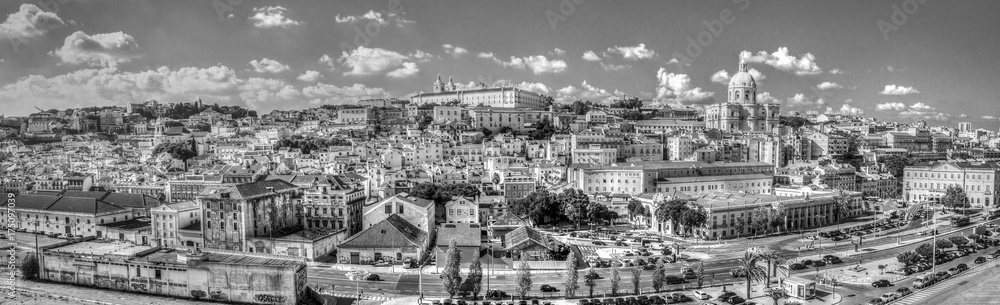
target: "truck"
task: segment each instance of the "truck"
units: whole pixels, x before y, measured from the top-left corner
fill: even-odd
[[[930,286],[936,282],[937,278],[933,273],[926,273],[916,277],[913,283],[913,287],[916,289],[921,289]]]

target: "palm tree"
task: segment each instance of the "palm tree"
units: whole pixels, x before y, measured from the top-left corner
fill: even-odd
[[[734,273],[742,275],[746,277],[746,299],[751,299],[750,295],[752,282],[759,282],[765,280],[767,271],[758,264],[759,255],[751,251],[745,251],[744,257],[737,260],[738,264],[733,270]]]
[[[765,287],[769,287],[770,281],[771,276],[777,277],[777,271],[780,269],[787,271],[787,266],[782,264],[781,263],[781,255],[776,252],[771,252],[767,253],[762,253],[758,254],[759,258],[767,262],[767,266]]]
[[[773,300],[774,305],[777,305],[779,300],[788,298],[788,295],[784,288],[778,287],[773,288],[766,288],[764,291],[765,295]]]

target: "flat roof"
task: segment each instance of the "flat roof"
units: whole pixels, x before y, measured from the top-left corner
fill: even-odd
[[[93,255],[114,255],[131,256],[146,250],[153,249],[153,247],[136,245],[127,242],[111,241],[85,241],[47,250],[49,251]]]

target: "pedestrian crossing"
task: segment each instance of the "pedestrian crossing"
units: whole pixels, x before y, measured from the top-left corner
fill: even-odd
[[[366,300],[385,301],[389,301],[395,298],[379,295],[371,295],[363,294],[361,299]],[[330,295],[341,298],[357,298],[357,295],[355,294],[333,293],[335,294],[325,294]]]
[[[918,290],[902,299],[892,302],[893,305],[904,305],[917,304],[927,297],[934,295],[942,291],[947,290],[962,282],[959,278],[962,278],[988,270],[988,268],[977,268],[977,269],[969,271],[952,278],[947,279],[942,282],[938,282],[930,287]]]

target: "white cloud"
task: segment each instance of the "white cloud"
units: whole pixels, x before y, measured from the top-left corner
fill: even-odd
[[[327,65],[329,67],[330,71],[332,71],[336,70],[336,60],[331,57],[327,54],[325,54],[319,59],[319,63]]]
[[[964,113],[961,114],[957,117],[961,118],[965,118],[969,116],[968,115]]]
[[[525,90],[532,91],[538,93],[542,93],[547,94],[552,90],[544,84],[540,83],[535,83],[523,82],[516,85],[517,87]]]
[[[898,86],[893,84],[891,85],[886,85],[884,89],[880,94],[885,95],[901,95],[916,94],[920,92],[913,87]]]
[[[850,104],[848,103],[853,103],[853,99],[847,99],[843,101],[845,102],[843,103]]]
[[[624,59],[636,60],[641,59],[647,59],[655,57],[655,51],[646,48],[645,43],[640,43],[639,45],[633,46],[626,46],[622,47],[616,46],[607,50],[609,53],[622,55]]]
[[[844,87],[843,86],[834,82],[823,82],[817,85],[817,89],[824,90],[841,89]]]
[[[757,93],[756,100],[760,103],[778,103],[779,101],[775,98],[768,92]]]
[[[599,61],[603,60],[594,52],[595,51],[589,50],[584,53],[582,57],[584,60],[591,61]]]
[[[122,32],[88,35],[81,31],[77,31],[66,38],[62,47],[50,53],[60,58],[63,63],[76,64],[84,64],[92,66],[113,66],[119,63],[129,62],[132,59],[140,57],[142,53],[133,37]]]
[[[555,101],[562,103],[570,103],[578,100],[605,103],[611,102],[613,100],[618,96],[622,95],[623,92],[616,90],[613,92],[592,86],[585,79],[579,88],[571,85],[567,86],[556,91]]]
[[[833,107],[826,107],[826,114],[836,114],[853,115],[857,116],[865,114],[862,109],[845,104],[837,111],[833,111]]]
[[[657,79],[656,98],[658,101],[665,102],[672,104],[683,104],[687,103],[696,104],[706,104],[715,102],[714,96],[714,92],[708,92],[699,87],[692,87],[690,77],[685,74],[668,73],[665,68],[661,67],[656,74]]]
[[[809,115],[813,116],[821,114],[818,112],[820,111],[812,110],[807,110],[806,113],[806,115]]]
[[[30,39],[42,36],[51,30],[63,27],[67,24],[53,12],[46,12],[42,10],[34,4],[22,4],[17,12],[9,14],[4,22],[0,24],[0,39]]]
[[[552,52],[549,52],[549,55],[556,56],[560,56],[565,54],[566,52],[566,51],[559,48],[555,48]]]
[[[832,69],[828,72],[831,74],[844,74],[844,72],[842,70],[838,69]]]
[[[876,105],[876,109],[880,111],[891,110],[895,110],[897,111],[902,110],[906,108],[906,105],[902,103],[896,102],[888,102],[890,103],[885,103]]]
[[[323,77],[319,72],[311,70],[309,70],[298,76],[297,79],[301,81],[310,82],[315,82],[319,79]]]
[[[404,62],[402,67],[398,69],[388,73],[387,76],[394,78],[404,78],[416,75],[419,71],[419,69],[415,63],[409,62]]]
[[[482,58],[491,59],[495,58],[495,57],[494,53],[490,52],[491,53],[484,52],[480,52],[477,56],[478,58]]]
[[[468,53],[468,52],[465,48],[457,46],[454,46],[450,44],[443,44],[442,46],[445,50],[446,53],[450,54],[455,57],[459,57],[460,55]]]
[[[373,75],[385,73],[390,77],[397,78],[412,76],[419,71],[415,63],[407,62],[411,57],[395,52],[379,48],[368,48],[360,46],[349,54],[344,51],[338,60],[342,65],[350,70],[345,72],[344,75],[353,75],[360,76]]]
[[[725,70],[720,70],[712,75],[710,79],[713,82],[721,84],[728,84],[732,76]],[[747,71],[754,79],[756,81],[761,81],[766,79],[766,75],[762,74],[762,73],[755,69],[752,68]]]
[[[371,10],[364,14],[359,16],[344,15],[342,18],[340,14],[335,16],[335,22],[340,23],[369,22],[373,22],[383,26],[389,25],[390,23],[394,23],[399,27],[404,27],[405,25],[415,23],[414,21],[405,19],[399,14],[393,13],[387,13],[385,14]]]
[[[286,17],[286,8],[279,6],[265,6],[267,7],[254,8],[252,12],[256,13],[248,19],[254,22],[254,26],[265,29],[278,27],[283,28],[288,28],[300,25],[300,21],[293,20]]]
[[[779,47],[777,51],[769,54],[765,51],[760,51],[755,55],[750,52],[745,50],[740,53],[740,58],[751,62],[764,63],[777,69],[787,72],[794,73],[798,75],[812,75],[821,73],[822,69],[815,63],[815,56],[810,53],[806,53],[798,57],[790,55],[787,47]]]
[[[275,60],[272,60],[264,57],[261,61],[253,60],[248,64],[253,66],[255,71],[259,73],[278,73],[289,70],[289,66],[283,64]]]
[[[985,115],[981,117],[982,119],[993,120],[998,118],[995,116]]]
[[[353,103],[360,99],[373,98],[384,98],[390,96],[383,88],[370,88],[362,84],[355,84],[349,87],[348,86],[340,87],[333,85],[322,83],[318,83],[314,86],[303,87],[302,92],[305,97],[314,99],[311,103],[317,104],[320,103],[329,103],[336,104]]]
[[[434,58],[434,56],[426,52],[424,52],[420,50],[416,50],[415,52],[408,54],[409,57],[414,59],[420,62],[424,62],[428,61],[433,58]]]
[[[913,119],[927,120],[948,121],[951,117],[949,114],[938,112],[932,110],[920,109],[911,108],[911,109],[904,111],[899,114],[900,117],[912,118]]]
[[[491,53],[480,53],[478,57],[483,58],[488,58],[500,65],[506,67],[510,67],[518,69],[527,69],[533,72],[533,74],[556,73],[564,72],[568,67],[565,61],[556,59],[550,60],[545,55],[539,55],[523,57],[520,58],[512,56],[510,61],[503,61],[496,57]],[[490,55],[490,57],[486,57],[485,55]]]
[[[825,105],[825,100],[821,98],[816,100],[808,99],[804,94],[798,93],[793,96],[786,99],[786,103],[790,106],[814,106],[814,105],[818,106]]]
[[[716,83],[723,84],[728,84],[728,83],[731,78],[730,74],[725,70],[720,70],[712,75],[711,77],[711,81]]]
[[[923,110],[935,110],[935,108],[925,104],[921,102],[918,102],[910,106],[910,109]]]

